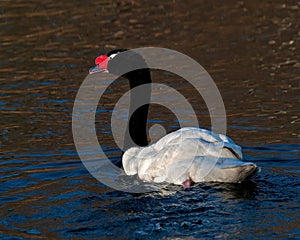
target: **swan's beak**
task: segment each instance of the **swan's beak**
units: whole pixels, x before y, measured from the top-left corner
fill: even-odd
[[[89,74],[91,74],[99,72],[107,72],[107,69],[103,69],[98,66],[100,65],[96,65],[96,66],[90,68],[89,70]]]
[[[95,66],[89,69],[89,72],[90,74],[98,72],[108,72],[108,63],[111,58],[110,58],[106,55],[102,55],[98,56],[95,60]]]

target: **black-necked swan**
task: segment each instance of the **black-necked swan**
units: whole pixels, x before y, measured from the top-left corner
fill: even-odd
[[[202,182],[219,182],[238,183],[247,180],[257,172],[258,168],[256,164],[242,161],[242,156],[241,147],[237,145],[228,137],[221,134],[217,134],[205,129],[190,127],[182,128],[174,132],[168,134],[155,143],[148,146],[147,135],[147,119],[149,104],[144,105],[136,110],[132,109],[132,103],[136,101],[135,96],[131,96],[130,110],[132,113],[126,132],[130,134],[132,141],[127,141],[126,135],[124,145],[126,150],[122,158],[122,163],[124,170],[127,175],[133,175],[137,174],[140,179],[147,182],[154,182],[158,183],[163,182],[171,183],[188,187],[193,183]],[[95,62],[96,66],[90,69],[90,74],[99,71],[119,74],[118,69],[129,61],[133,62],[135,61],[144,62],[143,58],[139,55],[133,52],[125,55],[121,53],[127,49],[118,49],[110,52],[106,55],[102,55],[96,58]],[[129,80],[130,89],[144,84],[151,83],[151,77],[149,69],[145,63],[145,68],[132,71],[121,76]],[[151,91],[150,87],[147,92],[142,97],[150,101]]]

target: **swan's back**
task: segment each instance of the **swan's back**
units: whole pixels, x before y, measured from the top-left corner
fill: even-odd
[[[187,127],[180,129],[165,136],[155,143],[147,147],[135,147],[126,151],[123,156],[123,166],[126,174],[131,175],[137,174],[142,180],[147,181],[161,182],[165,181],[171,183],[180,184],[186,180],[191,179],[196,182],[202,181],[206,181],[204,177],[207,173],[213,169],[215,165],[220,169],[236,167],[245,163],[238,159],[242,159],[242,155],[241,148],[237,145],[228,137],[220,134],[216,134],[210,131],[204,129]],[[226,180],[226,176],[221,176],[221,181]],[[236,161],[228,161],[233,158]],[[215,180],[210,178],[209,182]]]

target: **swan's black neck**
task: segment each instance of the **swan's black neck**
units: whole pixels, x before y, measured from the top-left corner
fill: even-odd
[[[130,89],[141,86],[145,84],[150,84],[146,86],[143,86],[141,90],[137,91],[131,91],[130,96],[130,101],[129,114],[130,118],[128,124],[125,134],[124,143],[124,151],[134,146],[144,146],[148,145],[147,136],[147,118],[148,114],[149,104],[146,104],[136,109],[136,105],[141,103],[141,98],[144,103],[149,103],[151,96],[151,85],[150,87],[151,80],[150,71],[146,63],[142,57],[136,53],[132,51],[126,51],[126,49],[119,49],[109,52],[108,56],[118,53],[114,58],[109,61],[108,70],[113,73],[120,75],[121,72],[127,72],[121,70],[128,69],[132,69],[136,67],[141,68],[122,75],[125,78],[129,80]]]
[[[141,146],[148,146],[147,135],[147,121],[149,105],[148,103],[136,109],[134,102],[138,104],[142,97],[144,101],[147,100],[146,102],[149,103],[151,96],[151,89],[150,84],[142,88],[138,93],[134,92],[131,92],[130,100],[130,104],[129,115],[131,118],[129,119],[128,128],[125,135],[124,144],[124,150],[125,150],[136,145]],[[144,84],[151,83],[151,78],[149,69],[139,69],[141,70],[136,70],[130,73],[125,76],[129,81],[130,89],[140,86]],[[132,140],[131,142],[128,133],[130,134]]]

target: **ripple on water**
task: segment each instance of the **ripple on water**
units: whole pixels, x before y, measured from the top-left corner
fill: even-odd
[[[15,0],[1,2],[0,28],[1,32],[0,91],[0,217],[0,239],[7,239],[100,239],[172,239],[177,238],[222,239],[299,238],[299,198],[300,194],[299,165],[299,67],[297,49],[299,38],[299,1],[291,0],[284,3],[273,1],[175,1],[88,1],[35,1]],[[77,91],[93,62],[94,57],[115,47],[141,47],[149,44],[155,46],[167,47],[188,54],[204,66],[213,77],[222,95],[226,107],[229,136],[243,146],[245,160],[256,162],[262,169],[260,175],[251,182],[240,184],[198,184],[188,189],[170,185],[157,192],[142,194],[131,194],[113,190],[96,181],[83,166],[77,155],[72,138],[71,119],[73,104]],[[121,153],[112,139],[109,119],[113,104],[127,89],[127,82],[120,80],[110,87],[99,105],[96,116],[99,141],[113,162],[119,162]],[[205,103],[184,80],[169,73],[152,71],[154,81],[176,87],[194,106],[201,125],[209,129],[210,119]],[[151,106],[148,125],[163,124],[168,131],[175,130],[180,122],[162,108]]]

